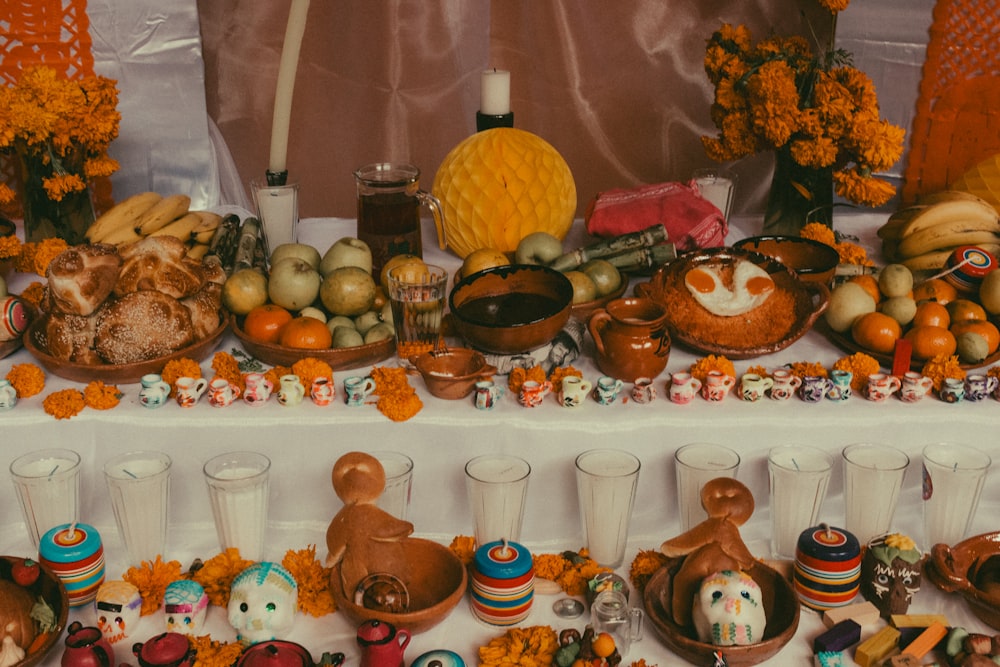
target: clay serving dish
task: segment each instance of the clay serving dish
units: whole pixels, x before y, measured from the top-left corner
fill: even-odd
[[[344,613],[357,625],[372,619],[393,624],[397,628],[406,628],[413,634],[427,631],[445,619],[463,598],[467,585],[467,571],[461,561],[446,547],[431,541],[419,538],[407,538],[401,542],[410,570],[409,580],[405,582],[409,595],[409,612],[395,613],[368,608],[345,596],[340,583],[339,566],[335,566],[331,573],[331,589],[338,609]]]
[[[636,285],[635,292],[637,296],[650,298],[664,306],[668,312],[667,326],[674,341],[696,351],[725,356],[730,359],[747,359],[773,353],[785,349],[809,331],[828,305],[830,293],[826,285],[818,282],[804,282],[791,270],[776,259],[755,252],[726,247],[690,251],[657,271],[649,282]],[[724,342],[721,333],[733,340],[733,332],[746,331],[747,325],[742,318],[753,316],[755,312],[733,318],[709,316],[711,323],[713,318],[721,337],[698,333],[695,328],[699,323],[673,307],[682,302],[678,297],[685,295],[677,290],[685,290],[684,277],[689,270],[698,267],[722,267],[738,260],[748,260],[763,268],[778,284],[788,291],[794,301],[792,325],[779,339],[760,344]]]
[[[449,296],[449,305],[454,325],[459,334],[475,348],[501,354],[512,354],[535,349],[550,342],[565,325],[570,316],[573,291],[572,283],[561,273],[545,266],[515,265],[487,269],[465,277],[455,285]]]
[[[409,360],[420,373],[428,389],[433,396],[449,400],[456,400],[464,398],[472,392],[477,382],[490,379],[497,372],[497,368],[487,363],[482,353],[466,348],[444,348],[413,356]]]
[[[39,563],[41,570],[38,580],[29,587],[29,591],[36,600],[39,595],[43,598],[55,614],[56,626],[48,635],[41,645],[19,662],[14,664],[14,667],[31,667],[41,662],[52,648],[60,639],[66,626],[69,606],[68,595],[62,583],[51,569],[46,565]],[[11,579],[11,568],[14,563],[24,559],[20,557],[10,556],[0,556],[0,579]]]
[[[830,286],[839,262],[839,254],[836,249],[826,244],[810,239],[793,236],[772,235],[749,237],[735,243],[734,248],[753,251],[776,259],[790,268],[805,282],[818,282]]]
[[[983,622],[996,629],[1000,629],[1000,532],[992,532],[971,537],[952,547],[942,543],[932,546],[931,556],[925,567],[928,578],[940,589],[946,592],[957,592],[964,598],[971,612]]]
[[[232,330],[240,341],[243,348],[251,355],[262,362],[272,365],[290,366],[303,358],[310,357],[326,362],[335,370],[351,369],[372,365],[384,360],[395,352],[395,339],[391,337],[380,341],[355,347],[317,350],[293,348],[276,344],[254,341],[245,334],[238,318],[232,317]]]
[[[214,351],[227,329],[229,321],[223,316],[220,326],[204,339],[169,355],[145,361],[126,364],[113,364],[91,365],[65,361],[49,355],[39,340],[41,318],[35,320],[26,332],[23,338],[25,348],[45,369],[53,374],[76,382],[87,383],[94,380],[102,381],[108,384],[117,383],[127,384],[138,383],[143,376],[150,373],[160,373],[167,362],[174,359],[185,357],[199,362]]]
[[[713,664],[714,653],[721,650],[727,665],[731,667],[745,667],[763,662],[777,654],[795,634],[799,622],[800,604],[790,582],[774,570],[760,562],[755,563],[749,573],[761,588],[766,615],[766,625],[763,640],[749,645],[722,647],[697,641],[694,629],[681,626],[674,622],[669,612],[672,593],[672,578],[683,562],[683,558],[675,558],[670,560],[654,574],[647,584],[644,593],[644,605],[646,614],[657,633],[668,647],[690,663],[701,666]]]

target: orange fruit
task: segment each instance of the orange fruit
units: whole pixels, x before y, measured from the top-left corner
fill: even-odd
[[[614,639],[612,635],[606,632],[601,632],[594,637],[592,644],[593,654],[601,658],[605,658],[611,655],[614,651],[616,647]]]
[[[248,337],[256,341],[271,343],[277,343],[286,324],[293,319],[293,315],[286,309],[275,304],[265,304],[253,308],[244,318],[243,331]]]
[[[942,304],[946,304],[954,300],[958,297],[957,289],[952,285],[943,279],[939,278],[935,278],[916,285],[913,290],[913,298],[918,302],[927,300],[936,301]]]
[[[946,306],[936,301],[924,301],[917,304],[917,309],[911,324],[913,326],[937,326],[946,328],[950,325],[951,319]]]
[[[947,307],[952,323],[967,321],[984,321],[988,319],[984,308],[977,303],[968,299],[958,299],[948,302]]]
[[[306,316],[301,316],[293,319],[287,323],[283,329],[279,340],[280,344],[289,347],[307,349],[326,349],[330,347],[332,342],[332,335],[326,324],[314,318]]]
[[[889,354],[893,352],[895,343],[902,335],[902,328],[895,319],[881,312],[873,312],[863,315],[854,321],[851,328],[852,337],[856,343],[864,348],[878,353]]]
[[[905,338],[912,344],[912,354],[914,358],[922,360],[929,359],[937,355],[944,355],[949,356],[954,354],[957,348],[957,342],[954,334],[948,328],[937,326],[922,325],[913,327],[906,333]]]
[[[877,305],[880,301],[882,296],[879,287],[878,280],[872,275],[867,274],[851,277],[850,282],[856,283],[872,296],[872,297]]]
[[[995,325],[988,321],[964,321],[957,322],[950,327],[950,330],[956,338],[961,334],[965,332],[972,332],[981,335],[987,342],[989,354],[993,354],[1000,346],[1000,329]]]

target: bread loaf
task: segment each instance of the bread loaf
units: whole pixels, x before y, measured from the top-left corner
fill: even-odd
[[[122,262],[115,247],[110,245],[98,244],[69,247],[50,262],[47,272],[49,295],[53,309],[63,313],[84,316],[89,316],[101,305],[114,289]]]
[[[140,290],[124,295],[100,311],[96,327],[95,348],[102,359],[111,364],[125,364],[144,361],[170,354],[196,341],[190,311],[176,299],[162,292],[151,290]]]

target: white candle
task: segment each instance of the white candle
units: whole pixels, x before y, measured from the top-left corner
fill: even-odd
[[[107,463],[104,470],[119,531],[128,552],[131,564],[138,565],[145,560],[151,561],[164,552],[166,538],[169,490],[169,474],[171,463],[169,456],[156,452],[137,452],[124,455]]]
[[[769,453],[770,510],[772,525],[772,554],[777,557],[794,558],[799,535],[806,529],[814,525],[821,504],[825,496],[831,472],[832,462],[828,454],[821,450],[809,447],[791,445],[773,448]]]
[[[483,72],[481,84],[481,94],[480,113],[484,115],[503,115],[510,112],[510,71],[492,69]]]
[[[260,560],[263,554],[269,495],[269,477],[270,461],[266,456],[252,452],[232,452],[215,457],[206,463],[203,470],[208,490],[220,545],[224,549],[237,547],[242,557],[252,560]]]
[[[268,170],[275,173],[285,171],[287,167],[287,152],[292,98],[299,55],[310,0],[292,0],[277,77],[273,116],[269,163]]]

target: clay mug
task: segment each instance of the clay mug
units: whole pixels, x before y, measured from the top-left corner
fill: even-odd
[[[376,389],[376,383],[371,377],[353,376],[344,380],[345,402],[349,407],[358,407],[363,405],[366,399]]]
[[[615,646],[621,655],[626,655],[633,641],[642,640],[643,610],[638,607],[630,607],[626,596],[621,590],[604,590],[598,594],[591,605],[591,619],[595,634],[602,633],[608,633],[614,638]]]
[[[753,402],[760,400],[773,385],[773,379],[754,373],[747,373],[742,376],[740,384],[740,393],[741,397],[744,401]]]
[[[736,378],[720,371],[714,370],[708,373],[702,387],[702,395],[705,400],[712,402],[719,402],[723,400],[736,383]]]
[[[965,399],[969,401],[979,401],[984,399],[991,395],[997,388],[998,382],[997,377],[981,374],[971,374],[967,376],[965,384]]]
[[[335,386],[331,377],[320,376],[314,379],[310,392],[310,396],[314,404],[321,406],[327,406],[332,402],[335,396]]]
[[[801,384],[799,388],[799,395],[802,400],[809,403],[816,403],[822,400],[830,387],[831,383],[826,377],[818,376],[806,376],[801,379]]]
[[[474,404],[477,409],[484,410],[492,409],[505,393],[505,387],[496,384],[491,380],[482,380],[475,383]]]
[[[194,406],[208,387],[208,381],[203,378],[180,377],[176,382],[176,399],[179,405],[183,408],[189,408]]]
[[[933,385],[931,378],[926,377],[915,371],[909,371],[904,374],[901,381],[900,398],[903,402],[913,403],[918,401],[929,393]]]
[[[671,343],[666,326],[667,314],[663,306],[647,297],[613,299],[603,308],[599,308],[589,317],[588,328],[595,343],[597,365],[604,374],[632,383],[639,377],[655,377],[663,371],[667,364]]]
[[[519,400],[524,407],[532,408],[541,405],[544,397],[551,389],[551,384],[549,381],[539,382],[530,380],[523,383],[520,391]]]
[[[410,640],[411,636],[409,631],[405,629],[397,629],[392,623],[375,619],[364,621],[358,630],[356,640],[361,650],[360,667],[401,667],[405,666],[404,651]]]
[[[246,389],[243,395],[243,400],[248,404],[255,407],[263,406],[269,398],[273,390],[273,384],[263,373],[250,373],[245,376],[245,381]]]
[[[948,403],[957,403],[962,401],[965,397],[965,384],[963,380],[955,378],[945,378],[943,385],[939,393],[941,399]]]
[[[592,383],[576,376],[565,376],[562,381],[562,384],[559,396],[560,402],[564,407],[572,408],[581,406],[584,402],[588,394],[593,387]]]
[[[801,387],[802,381],[800,377],[787,370],[780,369],[774,371],[772,374],[773,385],[770,392],[770,398],[774,400],[783,401],[790,399],[796,392]]]
[[[877,373],[869,376],[866,394],[868,399],[877,402],[881,402],[886,400],[890,396],[901,388],[901,382],[899,378],[895,376],[882,373]]]
[[[594,397],[597,402],[602,405],[609,405],[615,401],[624,385],[622,380],[608,376],[601,376],[598,380],[593,392]]]
[[[826,398],[836,401],[841,401],[848,400],[852,395],[852,389],[851,385],[853,378],[853,374],[851,371],[836,369],[831,372],[830,382],[826,394]]]
[[[140,404],[147,408],[154,409],[163,405],[168,399],[170,391],[170,386],[167,382],[163,381],[159,374],[152,373],[144,375],[140,380],[141,386],[139,393],[139,400]]]
[[[226,379],[217,377],[210,382],[208,388],[209,402],[212,407],[225,407],[231,405],[239,396],[241,391],[239,387],[232,384]]]
[[[115,665],[115,656],[112,646],[103,636],[99,628],[90,626],[85,628],[79,621],[73,621],[67,628],[68,633],[65,640],[65,647],[61,660],[62,667],[109,667]]]
[[[16,390],[8,380],[4,379],[0,379],[0,410],[5,410],[13,408],[17,402],[17,395]]]
[[[294,406],[299,404],[304,398],[305,392],[298,375],[292,374],[282,375],[279,381],[278,402],[284,406]]]
[[[657,393],[651,378],[647,377],[640,377],[635,380],[631,393],[632,399],[638,403],[650,403],[656,399]]]
[[[674,403],[681,405],[689,404],[700,391],[702,387],[701,381],[690,374],[686,372],[673,373],[670,379],[668,394],[670,400]]]

